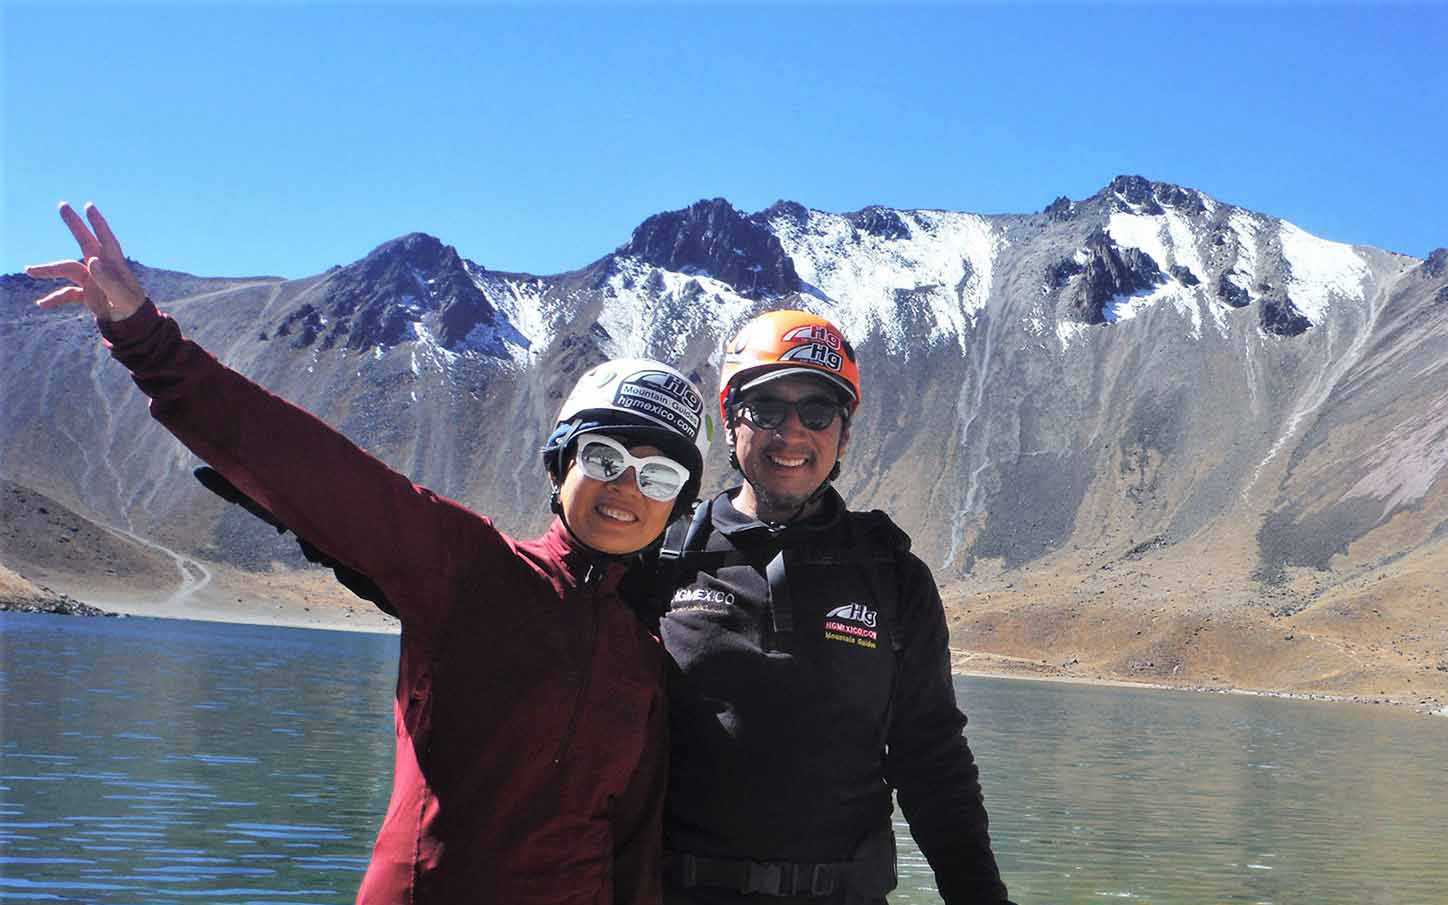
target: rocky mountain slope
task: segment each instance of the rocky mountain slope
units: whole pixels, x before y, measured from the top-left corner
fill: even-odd
[[[866,390],[839,485],[857,506],[889,509],[943,582],[961,655],[1035,671],[1357,694],[1448,699],[1448,620],[1436,576],[1448,523],[1447,446],[1448,250],[1421,259],[1319,239],[1284,221],[1169,184],[1123,175],[1086,200],[1057,199],[1037,214],[989,215],[873,207],[837,215],[786,201],[749,215],[716,198],[649,218],[615,251],[571,273],[537,276],[489,270],[426,234],[405,235],[352,264],[304,279],[208,280],[144,270],[147,289],[203,346],[266,386],[318,414],[399,469],[525,533],[545,524],[545,484],[536,456],[548,422],[577,371],[609,356],[648,355],[672,361],[712,385],[722,340],[751,315],[775,307],[804,307],[834,318],[858,346]],[[255,569],[296,559],[287,544],[194,485],[191,456],[145,418],[144,403],[75,313],[41,314],[28,306],[45,288],[23,277],[2,277],[0,475],[94,517],[201,557]],[[714,487],[731,482],[722,445],[710,455]]]

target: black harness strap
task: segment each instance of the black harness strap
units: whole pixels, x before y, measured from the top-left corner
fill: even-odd
[[[766,576],[769,588],[769,605],[774,632],[773,645],[775,649],[785,652],[792,650],[794,628],[793,609],[786,569],[787,548],[782,548],[770,561],[766,567]]]
[[[707,543],[712,511],[712,500],[696,504],[689,520],[679,519],[668,525],[659,553],[660,561],[675,563],[689,553],[702,552]]]
[[[654,592],[660,613],[665,613],[669,610],[676,587],[684,569],[684,560],[702,555],[709,533],[708,527],[711,519],[712,505],[711,501],[697,503],[689,520],[679,519],[671,523],[666,530],[663,541],[658,550]]]
[[[668,850],[664,858],[664,875],[667,886],[682,889],[705,887],[732,890],[747,894],[787,897],[826,897],[844,889],[860,894],[868,901],[883,900],[886,893],[895,887],[897,880],[895,839],[893,830],[888,822],[871,832],[856,848],[849,860],[817,863],[721,858]],[[850,902],[861,900],[851,895]]]
[[[884,529],[894,530],[886,515],[877,509],[868,513],[846,514],[846,528],[850,538],[851,552],[855,564],[862,566],[872,593],[882,609],[892,614],[891,647],[898,654],[904,650],[904,642],[899,627],[900,594],[899,589],[899,561],[902,551],[896,544],[884,543],[872,536],[876,533],[883,533]],[[862,537],[861,523],[867,523],[871,537]],[[889,572],[888,581],[881,581],[882,567]]]
[[[708,887],[735,890],[743,894],[759,894],[782,897],[807,896],[826,896],[847,885],[855,867],[853,862],[821,863],[767,862],[701,857],[690,854],[673,854],[667,858],[666,872],[673,886],[680,888]]]

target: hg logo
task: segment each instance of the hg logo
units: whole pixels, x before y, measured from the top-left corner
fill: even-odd
[[[854,603],[838,607],[828,612],[825,618],[853,621],[875,629],[877,622],[877,612],[862,604]]]
[[[696,411],[702,408],[702,401],[698,394],[694,392],[687,382],[675,376],[662,372],[653,371],[644,373],[637,378],[639,382],[657,389],[685,403],[691,410]]]
[[[807,344],[796,346],[780,357],[779,361],[797,361],[820,365],[835,371],[840,371],[844,360],[842,354],[821,342],[812,342]]]
[[[784,343],[812,341],[822,343],[834,350],[840,350],[843,344],[843,338],[838,334],[821,325],[816,324],[797,327],[791,330],[782,337]]]

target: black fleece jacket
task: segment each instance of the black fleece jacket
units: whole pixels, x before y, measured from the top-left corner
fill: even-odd
[[[977,767],[962,731],[967,721],[955,702],[943,608],[929,568],[906,550],[908,538],[891,526],[902,543],[892,563],[878,561],[881,544],[863,541],[861,516],[847,514],[843,501],[832,489],[815,519],[773,530],[733,509],[731,491],[714,498],[707,551],[682,576],[662,624],[662,637],[675,665],[670,677],[671,773],[665,829],[665,849],[707,857],[807,863],[849,862],[890,824],[892,786],[914,836],[934,870],[939,891],[948,905],[1005,902],[1007,894],[992,852]],[[783,549],[793,630],[781,632],[771,604],[767,564]],[[698,901],[749,901],[749,895],[731,898],[700,890]]]

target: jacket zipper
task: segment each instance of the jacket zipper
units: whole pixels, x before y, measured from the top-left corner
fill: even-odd
[[[590,687],[599,645],[599,627],[600,618],[597,586],[592,580],[599,571],[591,564],[584,578],[584,586],[591,589],[590,599],[591,611],[589,654],[569,721],[552,762],[556,766],[561,766],[562,759],[571,743]]]

